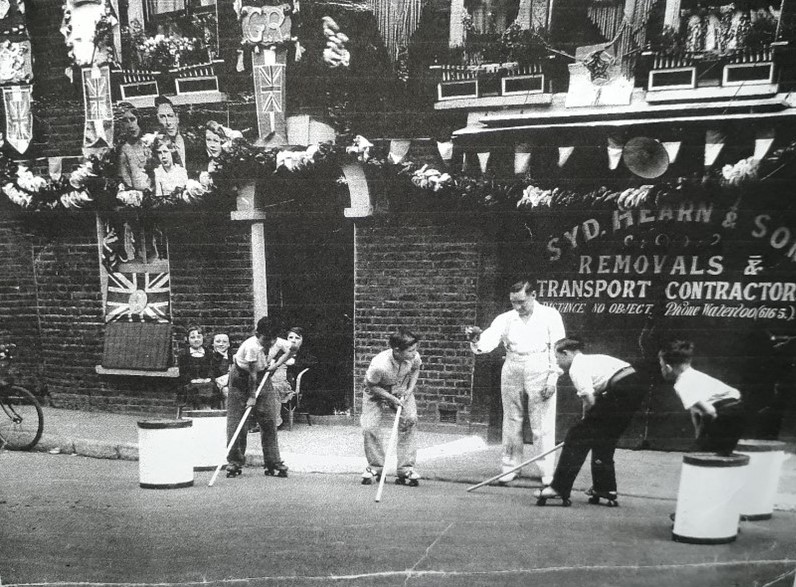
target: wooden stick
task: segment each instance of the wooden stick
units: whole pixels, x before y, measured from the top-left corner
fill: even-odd
[[[226,448],[225,458],[229,453],[229,452],[236,441],[242,430],[252,409],[255,406],[248,406],[245,410],[236,430]],[[265,383],[269,379],[273,372],[269,371],[263,378],[256,391],[255,396],[255,403]],[[220,463],[216,468],[213,475],[208,483],[208,487],[212,487],[221,469],[227,463]]]
[[[467,493],[486,485],[508,474],[509,474],[522,468],[533,462],[558,450],[564,446],[564,441],[554,447],[524,462],[509,470],[503,472],[467,489]]]
[[[399,421],[403,406],[399,405],[397,409],[394,423],[388,445],[387,451],[385,455],[385,461],[382,469],[377,492],[375,499],[376,502],[380,502],[386,475],[386,467],[388,459],[392,453],[394,448],[397,450],[397,440]]]

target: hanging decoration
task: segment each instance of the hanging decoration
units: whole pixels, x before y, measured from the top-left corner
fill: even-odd
[[[80,78],[84,99],[84,120],[83,151],[85,155],[113,144],[113,118],[111,104],[111,92],[109,64],[114,63],[115,59],[113,40],[113,30],[119,25],[110,0],[66,0],[64,7],[64,15],[61,28],[72,64],[80,70]],[[67,76],[72,79],[73,66],[66,69]]]
[[[287,58],[287,48],[290,43],[296,43],[296,59],[300,58],[301,50],[296,37],[292,36],[293,20],[297,17],[299,9],[298,2],[285,2],[274,5],[255,6],[236,0],[234,5],[241,27],[242,37],[238,68],[243,71],[243,48],[252,52],[252,72],[260,141],[271,146],[280,146],[287,143],[287,126],[285,116],[285,78]]]
[[[323,33],[326,40],[326,46],[323,52],[323,59],[327,66],[332,68],[341,67],[348,67],[350,64],[350,53],[346,48],[346,44],[349,40],[348,36],[341,32],[339,27],[335,21],[329,16],[323,16],[322,21]]]
[[[95,65],[100,66],[113,63],[115,59],[113,40],[113,31],[118,25],[118,20],[111,4],[110,0],[65,0],[63,8],[64,14],[60,31],[64,38],[72,65],[81,68]],[[68,67],[65,73],[72,80],[72,67]]]
[[[24,12],[24,3],[20,0],[3,0],[0,4],[0,83],[3,87],[3,99],[6,117],[6,126],[5,133],[7,142],[20,153],[24,154],[28,149],[33,137],[33,116],[31,108],[31,83],[33,76],[30,39],[28,34]]]
[[[106,178],[116,177],[118,154],[115,149],[106,149],[101,156],[92,156],[70,173],[51,173],[46,177],[0,153],[0,189],[13,203],[31,212],[90,209],[103,210],[126,208],[152,210],[191,206],[223,206],[229,209],[234,206],[233,190],[223,189],[216,191],[215,186],[244,177],[262,179],[280,177],[284,189],[294,184],[299,190],[311,183],[317,186],[318,174],[325,173],[331,191],[335,183],[345,182],[340,173],[355,161],[384,176],[384,182],[399,184],[398,190],[417,190],[419,194],[434,194],[437,201],[467,208],[531,211],[538,208],[653,208],[673,199],[681,199],[683,194],[706,193],[711,199],[728,198],[738,199],[739,188],[768,180],[784,169],[792,169],[796,162],[796,140],[761,159],[751,156],[720,169],[706,170],[704,177],[680,177],[619,190],[602,187],[587,191],[557,187],[549,188],[529,184],[527,176],[501,180],[486,172],[475,175],[449,173],[404,159],[397,164],[391,162],[388,148],[378,147],[362,136],[358,136],[349,147],[335,147],[329,144],[313,145],[302,151],[256,146],[239,137],[223,143],[221,153],[206,185],[190,179],[186,187],[167,196],[154,197],[151,191],[121,190],[115,181]],[[479,161],[487,167],[489,152],[478,152]],[[658,142],[657,155],[663,160],[662,146]],[[649,171],[658,163],[654,163],[638,169]],[[572,149],[564,147],[560,158]],[[317,192],[313,190],[307,197],[314,197]],[[652,173],[644,173],[652,180]]]
[[[390,60],[394,63],[397,59],[401,48],[406,47],[419,24],[423,2],[422,0],[367,0],[366,4],[374,14],[379,31],[387,49]]]
[[[24,153],[28,150],[33,134],[33,117],[31,107],[31,85],[20,86],[3,87],[3,99],[6,115],[6,141],[20,153]]]
[[[111,146],[113,142],[113,128],[114,120],[111,96],[110,71],[108,66],[99,67],[95,66],[82,68],[81,72],[82,76],[85,116],[83,149],[104,148]]]

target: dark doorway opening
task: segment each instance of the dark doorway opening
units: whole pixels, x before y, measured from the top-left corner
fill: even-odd
[[[353,225],[340,218],[313,216],[307,218],[271,218],[266,223],[266,261],[269,313],[286,329],[292,326],[304,327],[304,343],[302,351],[317,361],[302,380],[302,389],[306,407],[311,414],[324,415],[345,411],[350,407],[353,385],[353,312],[354,248]]]

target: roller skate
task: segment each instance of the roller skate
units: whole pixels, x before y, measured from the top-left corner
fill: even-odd
[[[540,506],[544,506],[547,504],[547,500],[552,499],[560,499],[562,508],[571,506],[571,501],[568,496],[564,497],[557,492],[550,486],[547,486],[533,493],[537,500],[535,505]]]
[[[379,483],[382,473],[381,471],[376,471],[368,466],[362,474],[361,479],[361,485],[371,485],[374,481]]]
[[[278,461],[280,462],[266,464],[264,474],[267,476],[274,476],[284,478],[288,478],[288,468],[282,461]]]
[[[589,495],[588,503],[594,505],[600,505],[600,500],[602,499],[606,500],[606,505],[609,507],[618,507],[617,494],[615,491],[601,492],[603,491],[597,491],[592,487],[585,492],[588,497]]]
[[[240,476],[242,473],[242,468],[236,465],[227,465],[226,470],[226,478],[232,478]]]
[[[419,486],[419,480],[421,477],[418,473],[411,469],[406,472],[397,476],[395,480],[395,485],[407,485],[411,487],[415,487]]]

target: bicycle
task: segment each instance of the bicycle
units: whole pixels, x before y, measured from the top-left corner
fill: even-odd
[[[35,396],[28,390],[21,386],[14,384],[12,377],[4,376],[0,371],[0,449],[23,451],[32,449],[39,441],[42,435],[44,422],[42,408]],[[0,345],[0,364],[7,368],[7,364],[12,360],[16,344]]]

